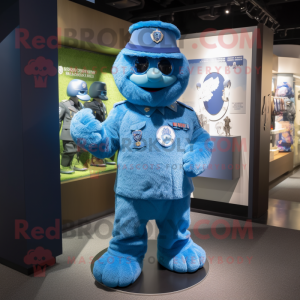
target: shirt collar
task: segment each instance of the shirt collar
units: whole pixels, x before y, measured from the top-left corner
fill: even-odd
[[[136,108],[143,114],[147,117],[151,117],[151,116],[154,112],[157,109],[163,116],[165,113],[165,107],[155,107],[145,106],[135,105]],[[177,104],[175,101],[174,103],[166,107],[168,108],[175,112],[177,112]]]
[[[168,108],[175,112],[177,112],[177,102],[172,103],[171,105],[167,106]]]
[[[69,100],[70,104],[76,108],[77,108],[81,106],[79,101],[78,100],[77,105],[70,97]]]

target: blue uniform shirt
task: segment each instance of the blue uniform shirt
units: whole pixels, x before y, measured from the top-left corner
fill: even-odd
[[[111,149],[109,152],[119,149],[117,179],[115,185],[115,192],[120,195],[137,199],[180,199],[190,194],[193,190],[193,186],[191,178],[187,177],[182,167],[184,151],[187,144],[191,143],[194,133],[201,134],[203,130],[199,124],[196,114],[192,109],[183,104],[177,102],[167,107],[156,108],[143,106],[138,106],[126,101],[115,105],[108,118],[103,124],[105,131],[105,136],[109,137],[112,145],[106,145],[106,151]],[[158,142],[157,137],[157,132],[160,127],[165,125],[170,126],[175,131],[175,141],[171,146],[165,147]],[[139,146],[139,139],[134,139],[133,133],[139,130],[142,135]]]
[[[71,125],[71,134],[74,141],[81,147],[86,149],[95,156],[101,158],[111,157],[115,152],[119,150],[117,177],[115,184],[115,192],[119,195],[135,199],[181,199],[189,195],[193,190],[192,177],[201,174],[207,166],[209,162],[213,145],[208,134],[200,125],[195,112],[188,106],[178,101],[167,107],[151,107],[135,105],[127,101],[116,104],[106,120],[102,123],[96,120],[89,108],[82,110],[74,116]]]

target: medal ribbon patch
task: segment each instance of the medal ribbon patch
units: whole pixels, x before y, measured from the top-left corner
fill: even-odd
[[[136,130],[132,132],[133,138],[135,142],[134,143],[133,149],[134,148],[142,148],[144,147],[144,143],[140,140],[142,140],[142,130]]]

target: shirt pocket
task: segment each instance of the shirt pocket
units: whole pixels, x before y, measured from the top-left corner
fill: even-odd
[[[143,130],[146,125],[146,121],[143,121],[138,123],[130,125],[130,129],[132,137],[131,136],[132,140],[131,147],[133,149],[141,149],[145,147],[146,147],[145,143],[143,140]]]

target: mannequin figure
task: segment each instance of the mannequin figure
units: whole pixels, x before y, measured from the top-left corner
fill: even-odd
[[[96,119],[101,122],[104,122],[107,116],[107,112],[105,104],[102,102],[108,100],[107,93],[107,87],[106,83],[98,81],[94,82],[93,82],[89,89],[89,94],[91,98],[94,98],[92,100],[84,103],[84,107],[86,108],[90,108],[92,111]],[[91,164],[92,166],[101,167],[105,167],[107,163],[109,165],[113,165],[117,164],[113,161],[109,161],[92,156]],[[111,159],[112,160],[114,159],[114,155]]]
[[[88,94],[87,84],[83,80],[73,79],[68,85],[67,90],[67,94],[70,98],[59,103],[59,115],[60,129],[62,127],[60,138],[63,142],[63,151],[61,161],[61,168],[60,172],[63,174],[71,174],[75,171],[85,171],[88,169],[80,162],[80,156],[82,155],[82,151],[74,142],[71,136],[70,131],[70,127],[71,121],[75,114],[82,109],[83,109],[83,105],[79,101],[79,99],[85,101],[89,100],[90,98]],[[72,168],[72,162],[75,155],[76,154],[77,161]]]

